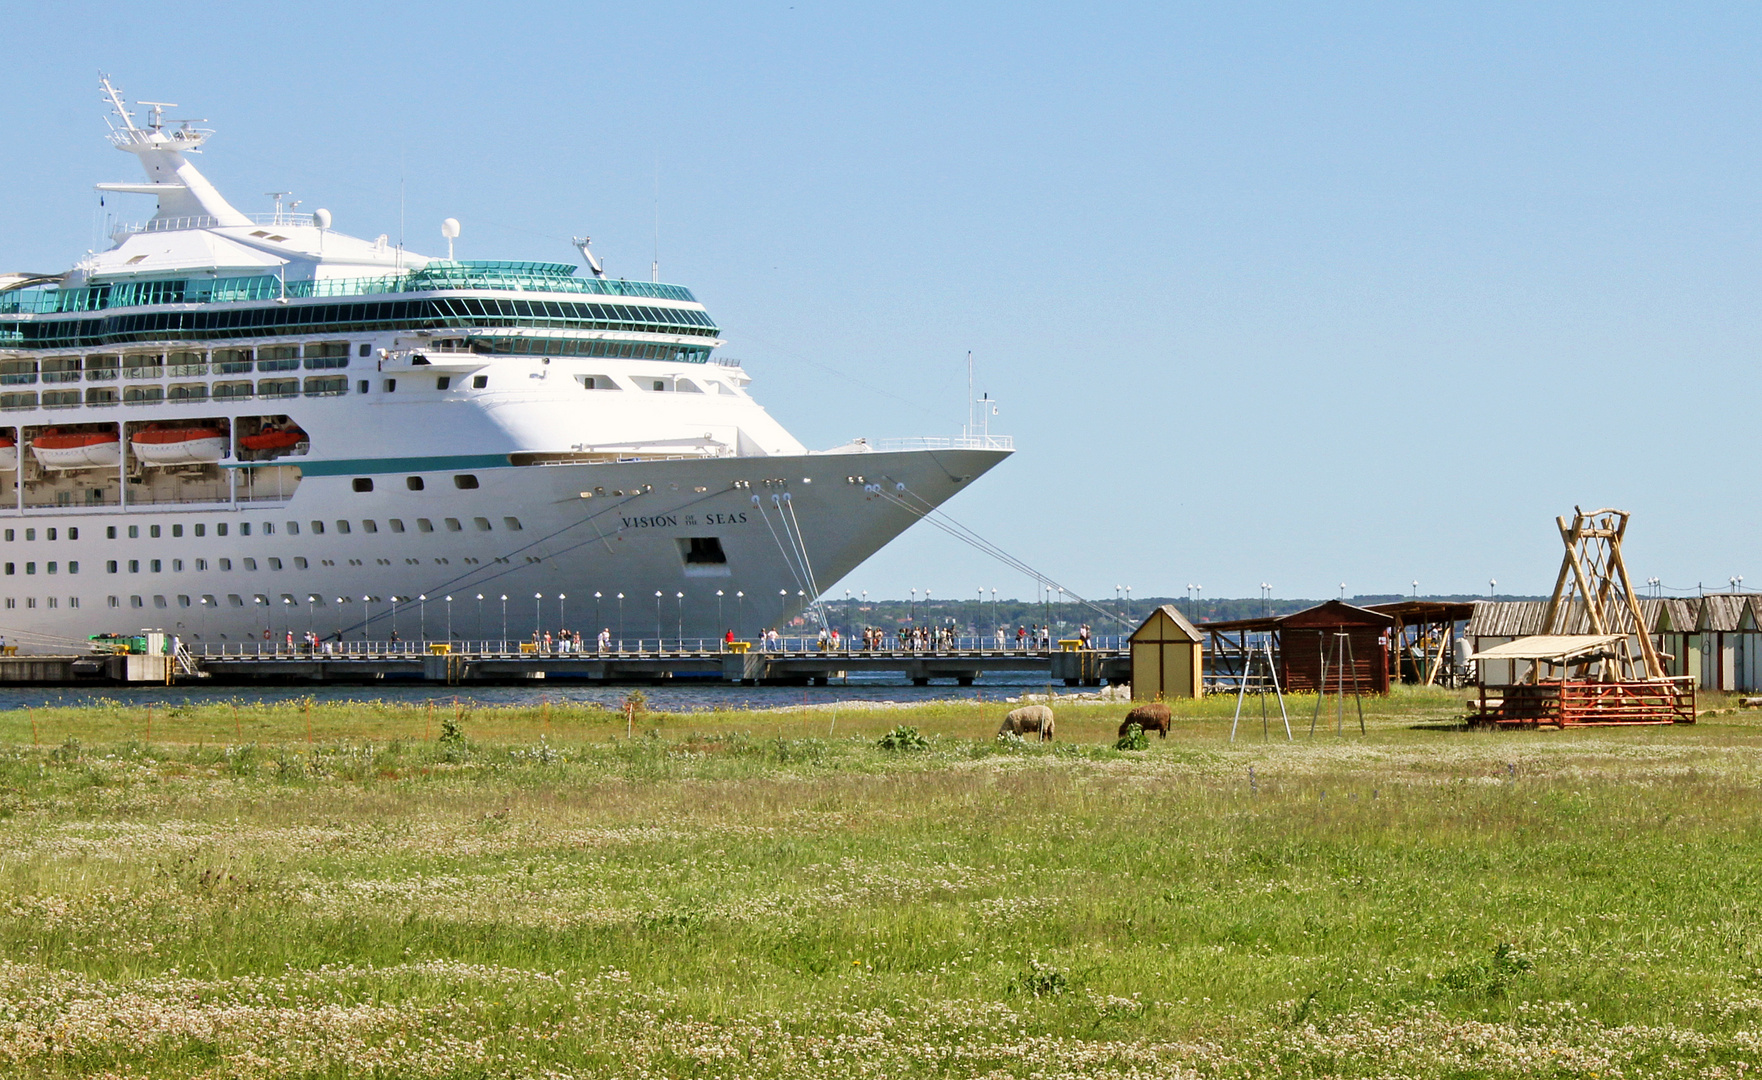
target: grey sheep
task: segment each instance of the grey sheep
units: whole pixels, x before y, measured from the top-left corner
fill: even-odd
[[[1054,716],[1051,709],[1044,705],[1028,705],[1010,711],[1005,717],[999,730],[999,735],[1010,733],[1025,737],[1029,734],[1036,734],[1039,741],[1054,741]]]

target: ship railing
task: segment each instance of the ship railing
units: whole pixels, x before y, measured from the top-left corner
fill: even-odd
[[[191,230],[222,227],[222,223],[216,218],[207,214],[166,218],[156,218],[143,222],[128,223],[117,226],[112,233],[113,237],[155,232]],[[308,227],[314,225],[314,217],[310,214],[283,212],[279,213],[253,213],[244,215],[251,224],[290,227]]]
[[[998,435],[967,435],[947,437],[917,437],[882,439],[873,442],[873,447],[878,451],[966,450],[995,450],[1014,451],[1013,437]]]
[[[447,291],[515,292],[662,299],[696,303],[696,297],[684,286],[662,283],[465,269],[447,273],[412,273],[374,277],[284,281],[273,275],[256,275],[189,282],[179,298],[109,303],[116,293],[95,294],[92,290],[109,288],[111,283],[79,289],[23,288],[0,294],[0,315],[27,315],[104,310],[155,303],[214,303],[337,298]],[[23,343],[23,331],[0,327],[0,344]]]

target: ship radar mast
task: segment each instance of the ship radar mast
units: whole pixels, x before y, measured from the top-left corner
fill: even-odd
[[[108,120],[110,142],[119,149],[137,155],[147,176],[147,183],[104,183],[96,185],[98,191],[155,195],[159,199],[155,220],[178,219],[208,219],[207,224],[224,227],[251,224],[247,217],[232,207],[184,156],[198,151],[214,132],[192,126],[200,121],[175,121],[177,128],[166,130],[163,110],[177,106],[161,102],[137,102],[150,108],[148,127],[138,127],[121,93],[105,75],[100,80],[103,96],[116,116]]]
[[[596,278],[604,278],[605,274],[602,265],[598,259],[590,250],[591,238],[587,237],[577,237],[571,240],[580,253],[584,261]]]

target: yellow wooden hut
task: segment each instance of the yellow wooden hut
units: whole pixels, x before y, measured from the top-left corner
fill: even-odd
[[[1132,699],[1145,701],[1200,697],[1203,692],[1202,633],[1171,605],[1161,605],[1130,636]]]

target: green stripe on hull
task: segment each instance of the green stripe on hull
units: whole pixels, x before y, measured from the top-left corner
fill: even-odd
[[[227,467],[242,468],[275,465],[298,466],[304,477],[396,473],[411,473],[506,467],[511,465],[507,454],[468,455],[310,461],[298,458],[279,458],[272,461],[227,463]]]

